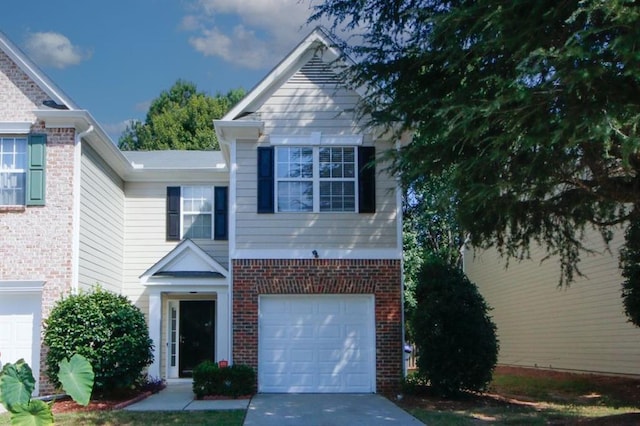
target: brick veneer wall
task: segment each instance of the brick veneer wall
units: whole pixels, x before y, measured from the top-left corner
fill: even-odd
[[[46,319],[56,301],[62,296],[70,293],[72,280],[73,191],[74,129],[64,128],[46,128],[44,122],[37,121],[34,111],[43,107],[42,102],[51,98],[4,53],[0,51],[0,122],[32,122],[31,133],[47,133],[45,205],[29,207],[0,207],[0,280],[23,280],[44,281],[42,293],[42,320]],[[46,356],[46,347],[41,347],[40,372],[40,394],[51,392],[53,388],[46,379],[44,360]]]
[[[376,348],[376,390],[380,393],[389,393],[397,391],[402,373],[402,344],[401,265],[399,260],[355,260],[309,259],[292,260],[282,259],[232,260],[233,276],[233,362],[246,364],[258,369],[258,297],[262,294],[373,294],[375,298]]]
[[[73,155],[74,129],[45,129],[43,123],[38,123],[31,128],[34,133],[47,133],[45,206],[40,206],[13,208],[0,208],[0,232],[2,244],[0,244],[0,280],[21,280],[44,281],[42,293],[42,320],[47,318],[56,301],[71,292],[72,272]],[[52,392],[53,388],[46,379],[45,367],[46,347],[42,346],[40,362],[40,394]]]

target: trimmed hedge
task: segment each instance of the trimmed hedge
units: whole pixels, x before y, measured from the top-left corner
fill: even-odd
[[[416,292],[417,306],[411,318],[414,340],[419,352],[417,363],[419,374],[428,381],[433,391],[441,395],[450,396],[465,391],[480,391],[486,389],[492,378],[493,370],[497,362],[499,344],[496,334],[496,327],[488,313],[491,309],[487,304],[475,285],[457,268],[451,266],[438,257],[429,257],[422,265]]]
[[[205,361],[194,368],[193,375],[193,391],[196,395],[197,399],[201,399],[205,396],[214,395],[228,396],[236,398],[245,395],[253,394],[256,386],[256,374],[253,368],[245,365],[238,364],[227,367],[219,367],[218,364],[211,361]]]
[[[59,387],[58,368],[61,361],[77,353],[87,358],[93,367],[95,374],[95,389],[98,394],[107,394],[132,386],[145,367],[153,361],[152,344],[143,313],[124,296],[97,288],[92,292],[69,296],[57,302],[45,323],[44,344],[49,347],[46,358],[47,375],[55,385]]]

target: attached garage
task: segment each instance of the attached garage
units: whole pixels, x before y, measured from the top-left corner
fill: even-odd
[[[368,393],[376,391],[375,364],[375,312],[373,295],[262,295],[259,300],[258,392],[333,393]]]
[[[41,309],[41,285],[26,286],[22,283],[16,283],[0,282],[0,360],[3,364],[9,362],[14,363],[20,359],[24,359],[29,364],[33,371],[34,377],[39,378],[40,355]],[[36,386],[36,395],[39,390]]]

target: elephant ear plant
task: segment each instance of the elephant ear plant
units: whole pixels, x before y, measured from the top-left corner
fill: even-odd
[[[35,387],[35,381],[31,369],[27,363],[21,359],[14,364],[6,363],[0,373],[0,401],[11,414],[11,424],[16,425],[49,425],[54,423],[53,415],[51,409],[53,402],[49,403],[36,399],[30,399]],[[87,359],[79,354],[75,354],[69,359],[65,359],[60,362],[58,376],[64,390],[77,404],[85,405],[89,403],[94,382],[94,374],[92,366]]]

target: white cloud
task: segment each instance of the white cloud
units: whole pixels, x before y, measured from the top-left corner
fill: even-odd
[[[65,36],[61,34],[53,32],[37,32],[29,34],[26,43],[26,49],[31,57],[41,66],[50,66],[61,69],[69,66],[76,65],[82,61],[91,57],[91,53],[71,44],[70,40]]]
[[[123,133],[129,124],[130,125],[135,119],[129,119],[116,123],[103,123],[102,126],[103,130],[108,134],[111,139],[113,143],[117,145],[120,137]]]
[[[198,51],[207,56],[215,56],[240,66],[251,68],[267,68],[272,66],[301,40],[311,30],[306,21],[312,12],[310,8],[315,0],[197,0],[191,4],[191,14],[183,18],[181,28],[198,34],[190,38],[191,45]]]

